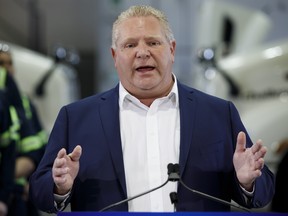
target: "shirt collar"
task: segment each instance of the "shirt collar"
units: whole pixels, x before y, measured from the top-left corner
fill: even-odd
[[[120,109],[123,109],[124,103],[128,102],[126,101],[130,101],[134,102],[139,101],[139,100],[128,92],[124,87],[120,81],[119,83],[119,103]],[[164,99],[165,97],[172,101],[173,105],[176,107],[178,107],[179,101],[178,88],[176,75],[172,74],[173,75],[174,83],[172,88],[170,92],[167,96],[163,97]]]

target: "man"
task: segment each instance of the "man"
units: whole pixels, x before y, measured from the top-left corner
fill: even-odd
[[[131,197],[160,185],[167,179],[167,163],[179,163],[181,179],[190,187],[230,202],[231,199],[248,208],[265,206],[272,198],[274,191],[274,176],[264,164],[264,156],[267,151],[260,140],[253,145],[247,134],[236,109],[232,103],[205,94],[181,84],[173,73],[172,68],[175,58],[176,43],[164,13],[148,6],[134,6],[121,14],[113,25],[112,40],[112,54],[120,82],[115,88],[64,107],[60,111],[51,134],[45,153],[36,171],[31,178],[30,196],[39,209],[49,212],[56,212],[63,209],[70,202],[72,211],[98,211],[109,205]],[[114,207],[112,211],[175,211],[169,199],[169,193],[177,191],[178,196],[177,211],[229,211],[231,207],[201,197],[189,191],[180,184],[170,181],[167,185],[149,194]]]

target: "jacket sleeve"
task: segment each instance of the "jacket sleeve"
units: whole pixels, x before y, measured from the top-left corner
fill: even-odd
[[[47,145],[45,151],[44,155],[37,168],[30,178],[29,183],[30,181],[30,187],[29,194],[30,198],[36,207],[42,211],[50,213],[55,213],[58,211],[55,207],[53,189],[54,191],[54,182],[52,176],[52,170],[53,164],[58,152],[61,148],[65,148],[67,144],[67,135],[66,137],[67,129],[67,117],[66,112],[64,107],[60,111],[53,128]]]
[[[265,164],[262,170],[262,175],[256,179],[255,184],[255,190],[253,196],[249,201],[250,202],[246,202],[243,195],[243,190],[241,189],[237,179],[236,174],[234,175],[235,177],[235,191],[233,199],[240,204],[247,207],[252,208],[259,208],[263,207],[269,203],[272,199],[274,195],[275,187],[275,179],[274,175],[269,169]],[[240,118],[240,116],[235,106],[230,102],[231,123],[234,135],[233,136],[233,137],[237,137],[239,131],[244,131],[246,134],[247,143],[247,147],[252,147],[253,143],[248,134]],[[236,140],[232,141],[234,142],[236,146]]]

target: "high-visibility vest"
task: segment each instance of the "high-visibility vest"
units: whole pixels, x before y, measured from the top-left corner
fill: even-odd
[[[19,134],[20,128],[21,126],[17,111],[15,107],[11,105],[9,109],[10,109],[10,116],[12,121],[12,125],[11,125],[9,130],[5,131],[1,136],[1,144],[3,141],[3,145],[8,145],[11,140],[15,140],[16,142],[16,148],[19,153],[25,153],[42,148],[44,144],[46,144],[47,140],[47,136],[44,130],[32,135],[24,137],[21,137],[21,134]],[[23,108],[24,108],[25,116],[28,120],[32,120],[32,113],[29,100],[26,96],[22,95],[21,97]],[[0,89],[5,89],[6,87],[7,72],[5,68],[1,67],[0,68]]]
[[[17,148],[20,153],[24,153],[39,149],[43,147],[47,142],[47,135],[45,131],[43,130],[39,131],[37,133],[30,136],[25,137],[21,139],[19,144],[17,147]],[[33,114],[32,111],[30,104],[29,98],[27,96],[23,95],[21,95],[22,102],[25,113],[26,118],[30,121],[32,121]]]
[[[11,123],[8,129],[0,134],[0,147],[6,147],[13,141],[14,141],[18,142],[20,138],[19,132],[20,126],[20,121],[16,110],[14,106],[9,105],[9,112]],[[5,88],[6,79],[7,75],[7,71],[2,67],[0,67],[0,90],[4,90]]]

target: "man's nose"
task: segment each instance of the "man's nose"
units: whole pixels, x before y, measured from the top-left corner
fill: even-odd
[[[140,45],[137,47],[137,51],[136,56],[138,58],[146,58],[150,57],[151,54],[148,46],[146,45]]]

